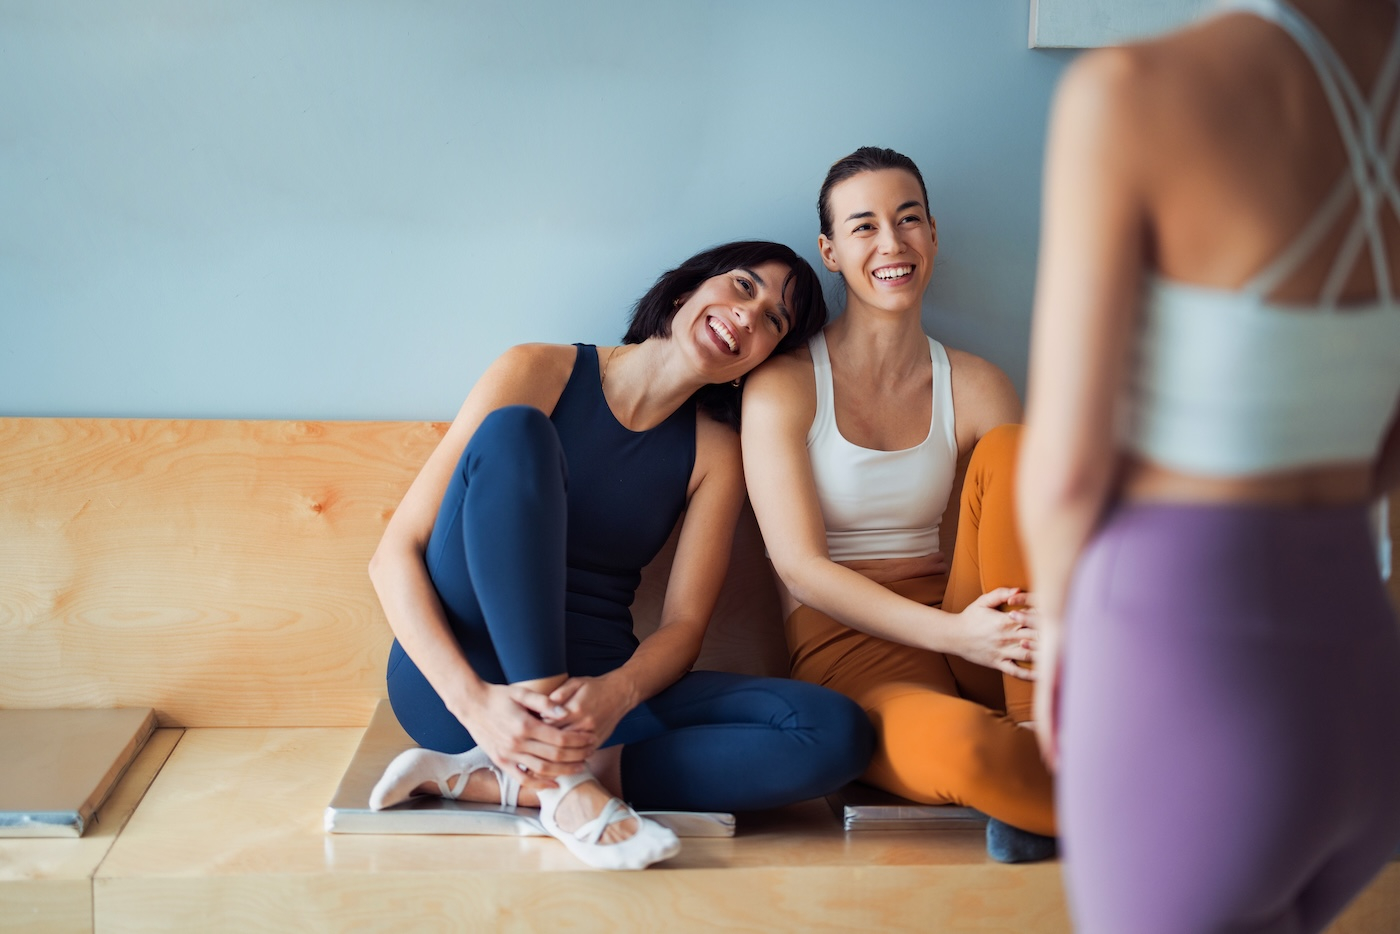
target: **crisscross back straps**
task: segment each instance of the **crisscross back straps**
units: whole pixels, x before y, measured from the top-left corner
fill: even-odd
[[[1394,297],[1380,214],[1386,204],[1400,218],[1400,189],[1390,167],[1400,153],[1400,120],[1393,115],[1383,141],[1379,128],[1400,80],[1400,18],[1368,101],[1343,61],[1315,26],[1283,0],[1226,0],[1221,7],[1253,13],[1278,25],[1296,41],[1314,67],[1335,118],[1347,154],[1348,168],[1308,224],[1274,260],[1244,286],[1243,291],[1262,296],[1270,294],[1308,258],[1337,223],[1355,191],[1359,210],[1349,226],[1325,280],[1318,303],[1334,309],[1345,284],[1354,269],[1363,245],[1368,245],[1377,291],[1382,301],[1389,303]]]

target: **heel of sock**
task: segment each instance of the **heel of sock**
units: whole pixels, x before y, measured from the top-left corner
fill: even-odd
[[[986,845],[989,856],[998,862],[1013,863],[1041,861],[1054,858],[1059,851],[1056,837],[1041,835],[1018,828],[992,817],[988,822],[986,830]]]

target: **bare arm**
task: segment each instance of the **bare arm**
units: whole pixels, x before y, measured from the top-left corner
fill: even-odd
[[[1072,569],[1110,494],[1119,461],[1114,434],[1116,398],[1125,375],[1145,248],[1146,210],[1132,167],[1136,160],[1130,139],[1135,109],[1126,85],[1131,76],[1121,50],[1106,50],[1083,58],[1069,71],[1057,95],[1048,145],[1041,250],[1030,361],[1029,410],[1018,471],[1018,516],[1041,621],[1042,676],[1037,695],[1037,718],[1047,755],[1053,759],[1053,710],[1049,709],[1055,680],[1060,621]]]
[[[633,656],[620,668],[596,678],[573,678],[549,697],[569,711],[559,724],[590,730],[602,743],[625,713],[678,680],[694,664],[724,580],[744,492],[738,438],[731,429],[700,413],[697,417],[697,456],[691,491],[669,577],[658,629],[641,642]]]
[[[524,404],[551,412],[572,368],[575,348],[546,345],[525,345],[510,349],[491,365],[471,391],[451,426],[412,484],[391,519],[370,563],[370,576],[396,638],[450,710],[499,764],[511,766],[521,761],[538,774],[556,774],[575,770],[547,764],[578,762],[590,737],[580,734],[572,736],[538,721],[528,712],[545,713],[552,707],[542,694],[487,684],[472,670],[453,635],[424,565],[424,552],[452,472],[475,431],[489,412],[510,404]]]
[[[857,572],[830,560],[817,493],[805,441],[816,407],[809,360],[794,355],[771,360],[749,377],[744,396],[742,445],[749,494],[775,569],[795,599],[857,629],[904,644],[957,654],[984,665],[1024,677],[1026,673],[1013,662],[1030,656],[1013,635],[1015,626],[1009,618],[989,608],[1010,598],[1012,590],[996,590],[960,614],[950,614],[902,597]]]
[[[999,367],[980,357],[952,348],[946,348],[952,370],[952,385],[956,429],[960,458],[970,454],[977,441],[994,428],[1004,424],[1020,422],[1023,413],[1020,400],[1010,379]]]

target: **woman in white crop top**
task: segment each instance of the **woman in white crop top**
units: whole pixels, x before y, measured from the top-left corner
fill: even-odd
[[[912,160],[890,150],[866,147],[832,165],[819,198],[821,257],[846,285],[845,311],[803,350],[765,365],[748,378],[744,399],[742,443],[749,492],[780,586],[793,677],[836,689],[860,703],[877,727],[878,747],[864,781],[918,801],[973,806],[989,815],[988,852],[1005,862],[1047,857],[1054,852],[1053,791],[1032,732],[1017,725],[1029,719],[1034,633],[1025,603],[1025,575],[1011,506],[1020,403],[1006,375],[985,360],[934,342],[921,329],[922,300],[939,246],[923,180]]]
[[[1400,185],[1400,14],[1393,0],[1234,0],[1220,16],[1160,40],[1087,54],[1068,71],[1057,96],[1048,144],[1045,207],[1019,502],[1040,621],[1036,718],[1047,756],[1058,761],[1057,792],[1072,917],[1082,932],[1320,931],[1389,859],[1400,839],[1400,633],[1376,567],[1365,510],[1400,479]]]

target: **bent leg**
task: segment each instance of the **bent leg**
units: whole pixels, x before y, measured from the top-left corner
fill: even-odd
[[[474,672],[494,683],[514,683],[561,675],[566,671],[564,602],[567,505],[567,469],[554,426],[542,412],[528,406],[511,406],[490,412],[467,445],[446,491],[425,554],[425,565],[453,632]],[[396,641],[391,650],[388,674],[389,697],[400,722],[417,744],[437,751],[459,753],[476,744]]]
[[[1015,827],[1046,835],[1054,833],[1052,781],[1038,753],[1035,736],[981,701],[963,696],[963,681],[955,675],[950,656],[897,644],[845,627],[810,607],[800,606],[789,616],[786,627],[790,644],[796,645],[794,676],[821,682],[854,700],[868,714],[876,729],[876,750],[862,780],[893,793],[927,803],[956,803],[972,806]],[[917,579],[890,585],[890,590],[923,603],[942,594],[939,580]],[[985,674],[998,695],[1000,687],[992,670],[963,664]]]
[[[627,715],[608,742],[624,744],[621,767],[624,797],[641,809],[747,811],[784,805],[830,793],[859,775],[869,759],[873,742],[872,726],[857,705],[835,692],[802,682],[709,671],[692,672]]]
[[[948,612],[960,612],[984,593],[1000,587],[1029,588],[1029,577],[1018,535],[1014,505],[1016,465],[1021,426],[1007,423],[992,430],[980,439],[970,459],[962,489],[957,534],[943,606]],[[1001,675],[1006,714],[1017,723],[1031,720],[1033,682]],[[957,660],[954,665],[960,680],[985,680],[985,675],[968,671],[970,664]]]
[[[1053,800],[1053,782],[1039,754],[1034,734],[987,707],[926,684],[892,683],[872,688],[861,700],[876,727],[879,743],[864,780],[886,790],[927,804],[955,804],[971,807],[1015,827],[1048,836],[1056,834]]]

